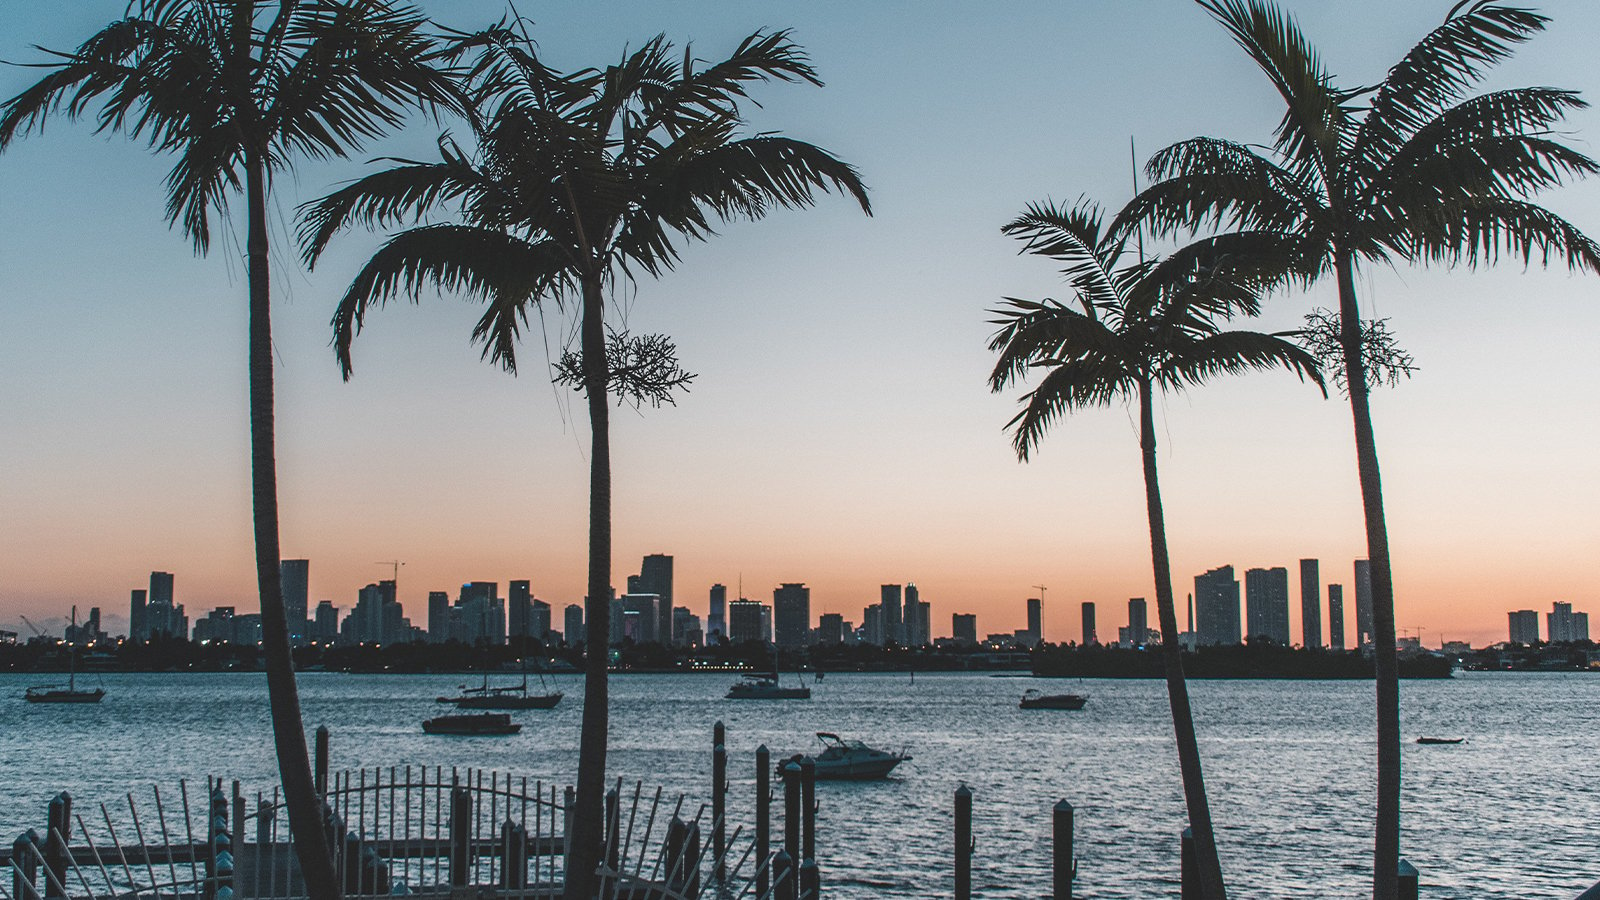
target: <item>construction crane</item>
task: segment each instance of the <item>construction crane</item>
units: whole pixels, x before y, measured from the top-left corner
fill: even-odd
[[[30,620],[25,616],[21,616],[19,613],[19,616],[24,623],[33,631],[35,635],[41,638],[46,638],[49,636]]]
[[[1031,586],[1035,589],[1039,591],[1039,599],[1042,606],[1046,588],[1043,584]]]
[[[398,569],[405,564],[397,559],[390,561],[379,561],[373,564],[389,566],[392,567],[393,576],[393,580],[396,586],[397,591],[398,575]]]

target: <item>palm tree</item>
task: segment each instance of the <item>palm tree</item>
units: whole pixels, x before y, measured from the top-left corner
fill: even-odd
[[[127,16],[96,33],[72,52],[51,52],[45,77],[0,107],[0,150],[59,112],[75,118],[100,101],[97,130],[120,131],[178,159],[166,181],[168,223],[180,226],[201,255],[210,247],[210,212],[226,214],[230,196],[242,191],[246,200],[252,493],[257,577],[274,738],[296,848],[311,897],[326,900],[339,894],[308,759],[281,589],[275,458],[267,198],[273,173],[286,169],[295,155],[321,159],[341,156],[400,123],[410,106],[454,103],[450,78],[427,63],[432,44],[421,32],[422,16],[381,0],[143,0],[130,4]]]
[[[356,276],[333,318],[337,353],[346,378],[351,374],[351,343],[371,306],[430,286],[479,298],[488,305],[473,334],[486,358],[514,372],[520,327],[539,304],[576,307],[579,329],[575,364],[591,422],[589,551],[586,605],[586,677],[574,830],[565,894],[569,900],[592,897],[601,844],[608,714],[607,645],[611,575],[611,482],[608,402],[626,376],[607,355],[606,303],[610,289],[642,272],[656,277],[675,266],[681,242],[709,238],[715,223],[813,204],[817,191],[846,192],[870,213],[865,189],[854,168],[813,145],[771,134],[739,136],[747,86],[772,80],[821,84],[801,49],[783,31],[750,35],[726,60],[702,66],[659,36],[607,68],[564,74],[544,65],[527,39],[499,26],[461,41],[482,52],[470,75],[479,110],[473,118],[477,149],[470,155],[445,136],[438,162],[407,162],[367,177],[307,207],[302,234],[306,259],[313,264],[336,232],[354,222],[375,226],[406,224],[439,208],[455,214],[460,223],[419,225],[390,238]]]
[[[1262,69],[1287,106],[1270,148],[1205,137],[1180,142],[1160,152],[1148,164],[1153,183],[1127,210],[1127,221],[1149,223],[1166,232],[1216,224],[1295,242],[1312,254],[1307,265],[1283,280],[1304,284],[1332,274],[1339,294],[1340,342],[1353,422],[1371,573],[1378,757],[1373,896],[1385,900],[1397,897],[1401,774],[1398,679],[1392,570],[1361,338],[1363,327],[1355,286],[1358,267],[1410,261],[1473,265],[1494,263],[1502,253],[1528,262],[1564,259],[1571,268],[1600,271],[1600,248],[1573,225],[1529,200],[1538,191],[1596,171],[1596,162],[1559,142],[1552,130],[1567,112],[1586,106],[1576,93],[1544,86],[1472,93],[1486,69],[1544,28],[1548,20],[1531,11],[1482,0],[1463,0],[1373,88],[1341,89],[1296,23],[1268,0],[1198,0]]]
[[[1061,261],[1078,308],[1052,300],[1009,299],[993,323],[1002,326],[989,345],[1000,355],[989,381],[997,393],[1038,368],[1044,372],[1036,387],[1021,398],[1022,409],[1009,423],[1017,456],[1025,462],[1050,426],[1064,414],[1134,399],[1139,406],[1140,440],[1156,598],[1166,679],[1187,807],[1205,899],[1222,900],[1226,897],[1183,668],[1158,475],[1152,402],[1154,390],[1178,390],[1220,375],[1283,367],[1321,386],[1322,379],[1314,357],[1282,336],[1220,329],[1214,320],[1236,314],[1255,314],[1258,292],[1266,283],[1250,252],[1251,239],[1232,236],[1195,243],[1159,260],[1123,263],[1129,253],[1126,236],[1103,226],[1101,212],[1091,203],[1081,201],[1071,209],[1036,204],[1002,230],[1024,242],[1026,251]]]

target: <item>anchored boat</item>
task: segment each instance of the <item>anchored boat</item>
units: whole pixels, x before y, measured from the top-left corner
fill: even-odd
[[[825,748],[812,757],[817,779],[842,780],[875,780],[884,778],[901,762],[912,759],[911,755],[903,750],[899,752],[885,751],[869,747],[859,740],[846,740],[833,733],[817,731],[816,736]],[[780,775],[787,760],[778,764]],[[803,758],[796,754],[795,760]]]
[[[511,722],[509,714],[501,713],[479,713],[445,715],[425,720],[422,724],[423,731],[429,734],[464,735],[510,735],[520,732],[522,725]]]
[[[1020,709],[1054,709],[1077,710],[1083,708],[1088,699],[1086,695],[1074,694],[1057,694],[1049,695],[1041,693],[1038,689],[1027,689],[1021,699],[1019,705]]]

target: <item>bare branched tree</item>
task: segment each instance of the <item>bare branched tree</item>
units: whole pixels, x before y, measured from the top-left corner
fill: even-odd
[[[678,360],[676,345],[665,335],[657,334],[634,336],[625,331],[619,332],[608,328],[606,347],[607,382],[619,405],[627,403],[638,409],[647,403],[653,408],[659,408],[663,403],[676,406],[674,391],[681,390],[686,393],[697,375],[684,369]],[[555,372],[554,383],[582,391],[584,386],[582,353],[575,349],[567,349],[553,366]]]
[[[1402,378],[1409,379],[1417,367],[1413,356],[1400,347],[1387,325],[1389,319],[1363,320],[1360,324],[1361,353],[1368,390],[1383,386],[1395,387]],[[1348,398],[1348,387],[1341,343],[1340,318],[1336,311],[1318,307],[1305,316],[1305,326],[1297,335],[1298,343],[1321,362],[1323,370],[1331,373],[1342,394]]]

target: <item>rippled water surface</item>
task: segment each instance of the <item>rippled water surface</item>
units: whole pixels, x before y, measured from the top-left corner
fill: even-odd
[[[975,893],[1000,899],[1048,895],[1050,808],[1063,797],[1077,807],[1078,896],[1097,898],[1175,897],[1183,806],[1163,683],[1156,681],[1051,682],[983,675],[834,675],[816,686],[811,701],[726,701],[728,677],[635,675],[613,678],[611,774],[704,801],[709,795],[711,728],[721,718],[729,731],[732,819],[750,818],[754,791],[754,749],[765,742],[775,757],[814,748],[814,731],[825,730],[914,754],[886,783],[818,785],[820,855],[828,895],[843,898],[948,896],[951,889],[952,794],[963,782],[975,789]],[[1600,675],[1468,673],[1447,681],[1403,683],[1405,855],[1422,870],[1425,897],[1571,900],[1600,876]],[[1370,682],[1201,681],[1191,686],[1225,873],[1237,897],[1356,897],[1368,892],[1373,783],[1372,690]],[[109,697],[97,707],[34,707],[18,698],[37,677],[0,675],[0,838],[42,824],[45,802],[57,790],[71,790],[82,809],[140,790],[216,775],[269,791],[275,776],[263,676],[262,675],[105,675]],[[440,710],[432,699],[461,681],[455,676],[359,676],[315,672],[300,679],[306,723],[332,728],[334,766],[475,765],[565,784],[575,773],[582,686],[575,678],[560,685],[569,694],[556,710],[515,712],[525,730],[511,738],[441,738],[422,735],[419,722]],[[1015,699],[1030,685],[1087,692],[1092,700],[1079,712],[1018,710]],[[1417,746],[1418,735],[1465,736],[1462,746]]]

